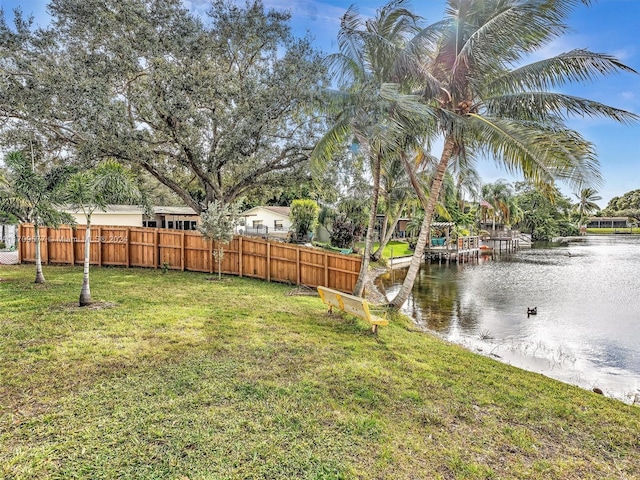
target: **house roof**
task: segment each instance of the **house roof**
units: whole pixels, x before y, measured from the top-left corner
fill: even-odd
[[[264,209],[271,211],[280,215],[287,216],[291,215],[290,214],[290,207],[282,206],[265,206]]]
[[[138,215],[143,213],[143,209],[139,206],[125,205],[108,205],[105,210],[97,209],[94,213],[94,215],[107,214],[132,215]],[[80,213],[80,210],[74,210],[68,207],[64,207],[62,211],[69,213]]]
[[[94,214],[109,214],[132,215],[143,214],[144,212],[143,208],[133,205],[108,205],[105,211],[99,209],[94,212]],[[198,215],[192,208],[188,207],[158,206],[156,206],[152,208],[154,213],[155,214],[186,215]],[[68,208],[68,207],[63,210],[70,213],[79,213]]]
[[[242,212],[241,216],[248,216],[259,210],[266,210],[281,216],[284,217],[289,217],[290,213],[290,207],[278,206],[257,206],[243,212]]]
[[[594,222],[597,221],[627,221],[629,217],[623,217],[618,216],[614,217],[590,217],[589,220]]]
[[[181,207],[167,206],[157,206],[153,208],[154,214],[158,214],[181,215],[199,215],[190,207],[185,207],[179,206]]]

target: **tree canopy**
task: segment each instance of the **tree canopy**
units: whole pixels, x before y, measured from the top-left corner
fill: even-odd
[[[11,128],[3,130],[5,141],[21,141],[18,132],[27,130],[49,148],[63,152],[72,150],[89,164],[110,157],[148,172],[156,179],[173,190],[186,205],[201,213],[213,199],[228,203],[257,189],[292,183],[305,172],[305,163],[323,125],[312,109],[318,92],[324,85],[324,68],[308,39],[294,39],[288,26],[289,14],[265,10],[261,1],[249,1],[243,9],[229,0],[214,0],[206,18],[195,17],[177,0],[51,0],[48,8],[53,20],[49,28],[37,29],[19,15],[13,27],[0,22],[0,114]]]
[[[604,211],[610,214],[619,211],[633,209],[640,210],[640,189],[636,189],[638,190],[633,190],[626,193],[621,196],[617,196],[612,198],[607,205]]]
[[[602,212],[603,215],[618,216],[624,216],[628,217],[636,222],[640,222],[640,188],[626,193],[619,197],[613,197],[609,202],[606,208]]]

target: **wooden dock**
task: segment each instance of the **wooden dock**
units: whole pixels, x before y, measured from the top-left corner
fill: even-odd
[[[512,253],[518,251],[520,246],[520,238],[516,236],[499,236],[493,237],[486,238],[483,239],[484,244],[488,246],[492,249],[494,253],[498,254],[505,253]]]
[[[425,259],[432,262],[445,263],[455,262],[462,263],[478,259],[480,254],[480,236],[469,236],[467,237],[460,237],[453,245],[447,242],[443,245],[434,245],[433,243],[425,250]]]

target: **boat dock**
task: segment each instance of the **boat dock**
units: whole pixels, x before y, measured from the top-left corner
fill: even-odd
[[[531,241],[530,237],[519,232],[515,231],[507,231],[503,232],[497,232],[489,236],[471,236],[458,238],[457,241],[450,242],[449,238],[443,239],[436,238],[431,240],[431,245],[425,251],[425,260],[442,263],[443,262],[468,262],[474,259],[478,259],[481,254],[486,254],[497,255],[505,253],[514,253],[524,247],[531,247]]]
[[[480,236],[469,236],[465,237],[459,237],[453,244],[449,242],[440,242],[439,239],[433,239],[425,251],[425,260],[441,263],[457,262],[462,263],[478,259],[481,252],[480,240]]]

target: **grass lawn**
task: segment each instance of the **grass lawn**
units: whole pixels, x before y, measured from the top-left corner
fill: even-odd
[[[34,266],[0,266],[0,478],[15,479],[440,479],[640,479],[640,408],[635,407],[479,356],[415,330],[400,316],[375,337],[365,323],[350,316],[328,317],[318,297],[287,295],[293,287],[237,278],[209,281],[207,274],[107,268],[92,269],[92,293],[97,306],[81,309],[76,306],[83,269],[45,266],[46,286],[33,285]]]
[[[414,251],[409,249],[409,244],[405,241],[390,241],[383,250],[382,259],[390,259],[392,256],[392,252],[394,258],[405,256],[413,256]],[[375,252],[379,246],[379,243],[375,242],[373,246],[372,252]],[[361,253],[364,249],[364,242],[357,245],[359,246]]]

